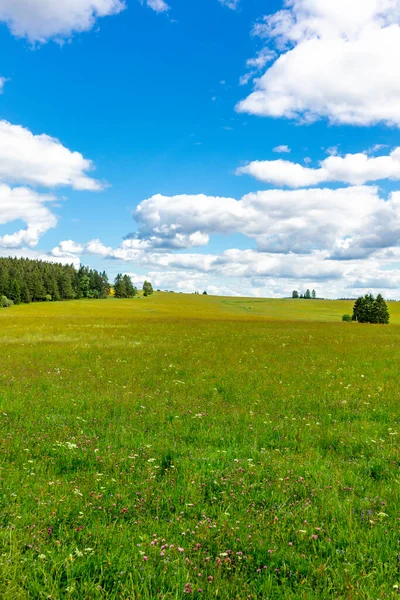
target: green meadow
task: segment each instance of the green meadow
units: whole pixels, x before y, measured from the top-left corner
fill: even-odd
[[[0,596],[1,600],[82,599],[149,600],[197,598],[229,600],[262,599],[379,599],[399,597],[400,589],[400,385],[400,303],[389,304],[391,325],[379,326],[341,323],[341,316],[353,309],[349,301],[269,300],[155,293],[152,297],[127,300],[87,300],[22,305],[0,310]]]

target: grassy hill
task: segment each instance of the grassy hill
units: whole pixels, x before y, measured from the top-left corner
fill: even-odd
[[[66,303],[43,303],[19,306],[12,309],[14,318],[29,318],[30,314],[34,319],[42,317],[81,318],[87,315],[93,318],[129,318],[152,319],[178,317],[182,319],[253,320],[265,319],[280,320],[299,320],[329,322],[339,322],[344,313],[352,314],[353,301],[339,300],[269,299],[208,296],[159,292],[147,298],[140,296],[134,299],[117,300],[113,298],[97,303],[90,301],[70,301]],[[400,324],[400,302],[388,303],[392,324]],[[6,311],[0,311],[0,318],[7,318]]]
[[[400,333],[398,304],[390,306],[394,326],[377,326],[341,323],[341,314],[351,311],[352,302],[226,298],[162,293],[133,300],[78,301],[23,305],[0,311],[0,573],[0,597],[9,600],[30,598],[117,599],[159,599],[196,598],[240,599],[389,598],[397,596],[398,562],[400,394],[398,384]]]

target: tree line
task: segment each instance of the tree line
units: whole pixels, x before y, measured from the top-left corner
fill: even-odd
[[[305,293],[300,293],[296,290],[295,289],[292,293],[292,298],[316,299],[316,291],[313,289],[310,293],[310,291],[308,288]]]
[[[82,266],[78,270],[72,265],[66,265],[38,260],[23,258],[0,258],[0,296],[2,305],[47,301],[52,301],[85,298],[106,298],[110,292],[110,287],[106,273]]]

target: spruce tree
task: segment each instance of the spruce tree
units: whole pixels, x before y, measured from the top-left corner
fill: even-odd
[[[19,283],[16,279],[13,279],[9,287],[9,291],[8,298],[14,302],[14,304],[20,304],[21,302],[21,291]]]
[[[386,303],[384,299],[381,294],[378,294],[375,300],[373,312],[374,316],[374,323],[383,324],[388,324],[390,317],[388,308]]]
[[[390,316],[387,305],[381,294],[377,294],[376,300],[372,294],[367,294],[363,297],[360,297],[356,299],[353,309],[353,321],[357,321],[360,323],[388,324]]]
[[[123,278],[124,286],[125,284],[126,296],[127,298],[131,298],[135,296],[137,292],[137,289],[133,286],[131,278],[128,275],[124,275]]]
[[[72,279],[70,274],[68,271],[64,271],[60,279],[59,283],[59,287],[61,298],[67,300],[72,299],[76,296],[72,284]]]
[[[114,284],[114,294],[116,298],[126,298],[127,296],[126,283],[122,275],[123,274],[117,274]]]

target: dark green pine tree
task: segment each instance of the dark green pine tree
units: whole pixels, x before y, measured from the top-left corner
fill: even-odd
[[[30,294],[33,301],[44,301],[46,294],[46,290],[45,288],[42,274],[38,267],[36,267],[31,271],[30,276],[27,281],[27,286],[28,284]]]
[[[373,315],[374,319],[373,322],[379,324],[388,324],[390,317],[388,308],[386,303],[384,299],[381,294],[378,294],[375,300],[373,310]]]
[[[17,279],[13,279],[10,284],[9,289],[8,298],[14,302],[14,304],[20,304],[21,302],[21,291],[19,283]]]
[[[127,296],[126,283],[122,275],[123,274],[117,274],[117,275],[114,282],[114,294],[116,298],[126,298]]]
[[[9,288],[9,276],[8,271],[5,265],[0,265],[0,296],[8,296]]]
[[[26,284],[23,284],[22,288],[21,289],[21,302],[25,303],[27,304],[31,302],[31,296],[28,288]]]
[[[312,298],[312,299],[316,299],[316,293],[315,289],[313,289],[311,294]]]
[[[126,292],[126,297],[131,298],[135,296],[137,292],[137,289],[133,286],[131,278],[127,275],[123,275],[123,281],[125,286]]]
[[[311,299],[311,293],[309,289],[307,289],[304,296],[305,299]]]
[[[90,297],[90,280],[89,276],[85,273],[79,278],[79,286],[81,297],[86,298]]]
[[[362,321],[359,322],[369,323],[373,323],[374,321],[374,311],[375,299],[373,295],[372,294],[368,294],[364,296],[364,299]]]
[[[61,298],[67,300],[72,299],[76,296],[72,284],[72,279],[71,275],[69,271],[64,271],[61,275],[59,282],[59,286],[60,294]]]
[[[109,293],[109,285],[107,276],[104,272],[100,275],[97,271],[83,267],[78,271],[71,265],[58,264],[45,261],[16,258],[0,258],[0,296],[5,296],[16,303],[20,302],[43,301],[50,298],[56,300],[83,297],[80,282],[83,275],[90,278],[89,292],[85,287],[89,298],[106,297]]]
[[[364,298],[360,297],[356,299],[356,300],[353,307],[353,311],[352,320],[358,322],[360,322],[360,318],[362,310],[362,306],[364,301]]]
[[[101,289],[100,298],[106,298],[109,296],[110,292],[110,286],[109,282],[108,277],[105,271],[104,270],[102,274],[101,272]]]

